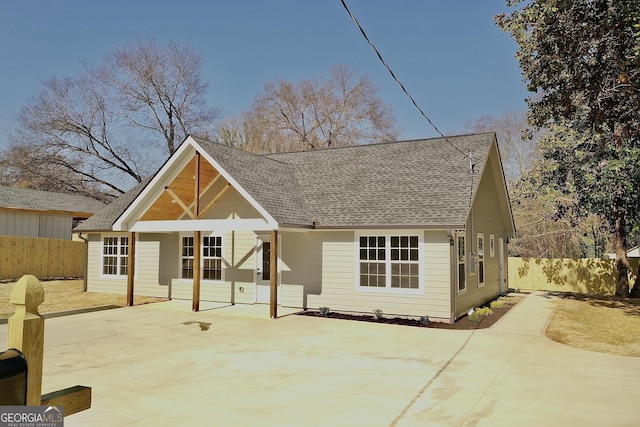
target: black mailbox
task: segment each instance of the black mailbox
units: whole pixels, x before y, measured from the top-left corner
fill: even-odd
[[[27,379],[27,363],[25,357],[19,350],[13,349],[8,350],[0,353],[0,405],[26,405]]]

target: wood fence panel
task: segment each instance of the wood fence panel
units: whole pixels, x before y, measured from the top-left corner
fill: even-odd
[[[584,293],[604,295],[615,293],[616,279],[615,259],[599,259],[587,258],[577,259],[567,258],[545,259],[509,257],[508,262],[509,287],[522,290],[540,290]],[[633,285],[638,264],[638,259],[630,259],[632,270],[630,274],[630,285]]]
[[[0,236],[0,280],[17,279],[26,274],[30,274],[40,278],[51,277],[84,277],[86,246],[84,242],[59,239],[25,237],[19,236]]]

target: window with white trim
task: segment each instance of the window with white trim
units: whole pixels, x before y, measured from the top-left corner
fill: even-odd
[[[485,282],[484,271],[484,233],[478,233],[477,238],[477,248],[478,270],[478,286],[480,287],[484,286]]]
[[[222,260],[223,248],[223,237],[214,235],[202,236],[201,245],[201,276],[202,280],[213,280],[218,281],[223,280],[223,264]],[[183,279],[193,279],[194,273],[194,236],[181,236],[180,243],[181,241],[181,260],[180,277]]]
[[[203,270],[202,278],[205,280],[222,280],[222,237],[218,236],[203,236],[202,260]]]
[[[128,237],[124,236],[105,236],[103,239],[102,275],[126,276],[128,273]]]
[[[494,257],[495,255],[495,238],[493,234],[490,234],[489,239],[490,237],[489,245],[490,253],[490,257]]]
[[[358,257],[359,273],[358,286],[362,289],[413,290],[421,290],[420,245],[420,239],[418,235],[406,235],[392,234],[390,235],[362,235],[358,237]]]
[[[464,233],[459,233],[456,240],[457,250],[457,277],[458,291],[466,291],[466,250],[465,243],[466,239]]]
[[[181,239],[181,278],[191,279],[193,278],[194,264],[194,236],[183,236]]]

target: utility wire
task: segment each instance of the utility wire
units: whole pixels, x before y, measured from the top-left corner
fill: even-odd
[[[451,145],[456,150],[462,154],[465,158],[469,158],[471,161],[471,157],[452,143],[438,128],[417,103],[413,97],[398,78],[384,59],[381,54],[373,43],[369,38],[357,19],[352,13],[346,4],[345,0],[341,0],[342,5],[354,22],[367,42],[376,54],[381,62],[389,72],[394,80],[398,83],[404,93],[411,101],[415,107],[420,113],[445,141]]]

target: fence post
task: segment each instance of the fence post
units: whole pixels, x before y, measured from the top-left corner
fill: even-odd
[[[43,365],[44,319],[38,312],[38,307],[44,300],[44,288],[38,279],[31,275],[24,275],[15,285],[11,294],[11,302],[15,307],[15,313],[8,320],[8,348],[15,348],[22,351],[27,361],[27,406],[41,406],[41,396]]]

